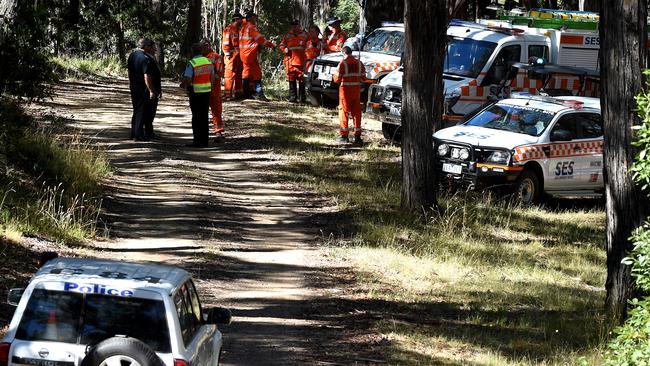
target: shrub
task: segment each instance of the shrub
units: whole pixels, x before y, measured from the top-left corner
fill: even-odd
[[[605,365],[650,365],[650,295],[640,299],[634,299],[630,301],[631,310],[625,323],[614,331],[616,336],[609,345],[605,357]],[[644,91],[637,98],[638,110],[643,122],[638,128],[634,145],[638,150],[632,169],[636,181],[644,191],[650,194],[650,93]],[[636,286],[641,292],[646,294],[650,293],[650,222],[646,222],[646,224],[636,230],[631,239],[634,243],[634,248],[628,257],[624,259],[624,263],[632,266],[631,273]],[[650,72],[646,70],[645,74],[650,77]]]

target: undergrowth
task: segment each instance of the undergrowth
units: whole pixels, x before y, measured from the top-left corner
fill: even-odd
[[[116,56],[77,57],[67,56],[53,57],[53,62],[57,74],[69,79],[85,79],[101,77],[127,76],[127,72],[126,65],[122,65]]]
[[[352,297],[382,304],[376,309],[364,309],[379,313],[374,329],[387,341],[386,356],[390,364],[411,365],[429,364],[526,365],[562,365],[579,363],[600,364],[600,351],[608,336],[601,307],[604,302],[605,256],[601,242],[604,235],[604,213],[596,200],[550,201],[545,206],[521,207],[500,196],[482,192],[460,192],[439,195],[440,211],[414,217],[400,210],[401,173],[399,148],[372,142],[359,150],[334,145],[335,130],[331,116],[316,109],[309,121],[290,123],[301,107],[294,107],[285,113],[283,121],[269,121],[259,128],[268,138],[269,148],[284,155],[287,163],[277,168],[279,177],[330,197],[338,211],[324,218],[323,239],[333,255],[348,263],[355,272],[358,284]]]
[[[80,141],[78,137],[68,131],[62,133],[66,128],[63,121],[52,116],[45,116],[43,121],[37,121],[25,113],[15,101],[6,98],[1,101],[0,122],[2,146],[0,152],[0,235],[16,239],[21,235],[35,235],[58,241],[81,241],[94,235],[97,216],[101,204],[100,195],[100,181],[110,173],[108,162],[98,150]]]

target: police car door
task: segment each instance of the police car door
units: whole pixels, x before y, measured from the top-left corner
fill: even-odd
[[[561,115],[550,131],[550,144],[543,146],[543,150],[548,159],[546,178],[544,183],[546,191],[575,191],[585,189],[587,169],[588,164],[583,153],[584,140],[581,131],[581,122],[584,117],[584,113],[579,113],[572,112]]]
[[[191,281],[187,281],[177,292],[174,298],[178,316],[182,338],[188,363],[193,366],[212,366],[212,339],[217,327],[204,325],[201,306],[194,286]]]

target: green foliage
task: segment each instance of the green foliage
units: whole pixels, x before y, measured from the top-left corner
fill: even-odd
[[[0,170],[0,235],[7,235],[7,231],[16,231],[47,237],[54,240],[70,240],[79,241],[95,234],[95,223],[100,204],[99,194],[101,180],[110,173],[107,161],[97,150],[88,145],[81,143],[76,137],[68,138],[58,137],[55,132],[65,128],[55,117],[45,116],[49,123],[47,130],[39,128],[37,123],[29,116],[25,114],[17,103],[9,99],[2,99],[0,105]]]
[[[10,94],[34,98],[43,97],[49,92],[46,83],[55,79],[47,53],[48,8],[45,2],[23,1],[18,1],[14,7],[14,18],[7,20],[6,31],[2,30],[0,37],[0,95]]]
[[[358,33],[358,25],[360,12],[361,8],[357,0],[339,0],[338,3],[333,12],[335,16],[341,20],[341,26],[348,36],[354,35]]]
[[[643,122],[636,131],[636,140],[633,145],[639,150],[632,168],[634,178],[644,191],[650,193],[650,107],[650,93],[647,91],[643,91],[636,98],[639,114]],[[647,77],[650,76],[650,69],[643,72]]]
[[[605,365],[650,365],[650,296],[639,299],[630,300],[630,308],[629,317],[623,325],[614,330],[616,336],[609,345],[605,357]],[[636,131],[636,138],[634,145],[639,151],[633,164],[632,169],[635,181],[640,185],[644,191],[650,193],[650,93],[643,91],[636,99],[642,123]],[[623,263],[631,266],[631,273],[637,289],[646,294],[650,293],[650,222],[646,222],[646,224],[636,230],[631,238],[634,244],[633,251],[624,259]],[[650,77],[650,71],[646,70],[645,75]]]

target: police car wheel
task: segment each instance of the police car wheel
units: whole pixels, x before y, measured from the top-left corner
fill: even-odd
[[[134,338],[126,337],[113,337],[105,340],[93,347],[91,349],[83,360],[80,366],[162,366],[162,361],[151,348],[144,343]]]
[[[519,178],[517,182],[516,189],[516,198],[521,204],[526,205],[530,205],[538,202],[541,195],[541,188],[537,174],[530,170],[524,170]]]

